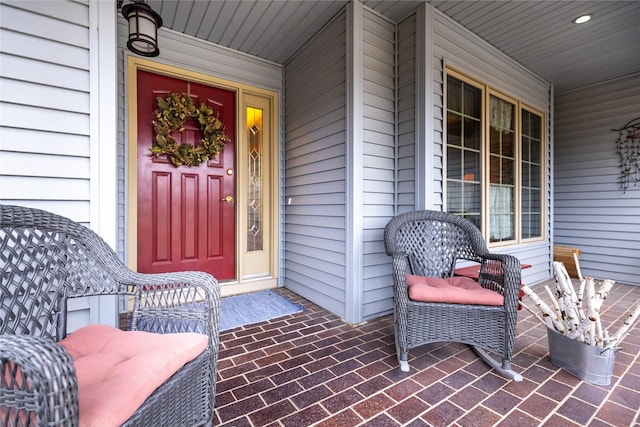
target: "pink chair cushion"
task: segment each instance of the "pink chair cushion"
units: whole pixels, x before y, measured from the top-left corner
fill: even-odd
[[[409,298],[416,301],[481,305],[502,306],[504,300],[503,296],[497,292],[484,288],[471,278],[454,276],[449,278],[423,277],[424,276],[407,275],[406,279],[408,287]]]
[[[81,328],[60,342],[67,350],[73,359],[77,374],[79,386],[79,409],[80,427],[118,426],[125,422],[155,389],[187,363],[197,357],[207,347],[208,339],[206,335],[194,333],[161,334],[133,331],[123,331],[109,326],[96,324]]]

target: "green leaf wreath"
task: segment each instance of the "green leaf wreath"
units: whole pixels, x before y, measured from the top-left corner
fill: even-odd
[[[176,93],[171,93],[165,98],[157,97],[156,121],[152,121],[156,135],[153,146],[150,150],[155,156],[166,155],[169,161],[176,166],[196,166],[208,160],[216,157],[230,139],[226,133],[224,124],[213,110],[203,102],[197,106],[191,97]],[[200,144],[195,146],[190,144],[178,144],[172,134],[177,131],[183,132],[185,120],[189,117],[196,119],[199,125],[201,136]]]

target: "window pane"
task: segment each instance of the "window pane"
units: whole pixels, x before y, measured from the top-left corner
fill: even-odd
[[[447,171],[448,179],[453,180],[462,180],[463,175],[462,158],[462,150],[454,147],[447,147]]]
[[[500,155],[512,158],[515,156],[515,151],[514,147],[515,141],[514,142],[515,132],[508,132],[504,131],[500,133],[502,138],[501,145],[502,150]]]
[[[467,148],[478,150],[480,149],[481,139],[482,134],[481,129],[481,123],[479,120],[470,118],[465,118],[464,139],[464,146]]]
[[[515,223],[514,200],[514,191],[513,187],[498,185],[490,185],[490,215],[489,234],[491,242],[499,242],[513,240],[515,237]]]
[[[481,208],[481,187],[479,183],[466,183],[466,181],[463,185],[464,191],[464,197],[466,210],[465,211],[465,216],[475,216],[480,218]]]
[[[481,222],[481,163],[482,127],[481,117],[482,105],[481,90],[449,75],[448,79],[447,106],[447,146],[446,150],[447,210],[470,220],[479,226]]]
[[[497,156],[493,156],[493,154],[490,158],[490,183],[500,184],[500,158]]]
[[[497,129],[493,127],[490,128],[490,133],[489,137],[490,137],[489,143],[490,153],[499,155],[501,152],[501,132]]]
[[[447,139],[448,145],[462,146],[462,136],[461,117],[455,113],[449,112],[447,115]]]
[[[514,125],[514,117],[515,105],[507,101],[492,95],[490,97],[490,126],[491,126],[500,131],[509,132],[513,132],[515,128]]]
[[[447,208],[449,212],[456,214],[463,214],[462,203],[463,198],[462,195],[462,182],[448,181],[447,184]]]
[[[522,139],[521,146],[521,153],[522,159],[523,161],[527,161],[531,160],[531,153],[530,155],[531,149],[531,143],[529,137],[525,136],[523,132],[521,139]]]
[[[543,195],[542,186],[543,179],[542,175],[543,171],[542,158],[542,117],[532,112],[522,109],[522,142],[521,149],[522,153],[521,166],[522,173],[521,180],[521,196],[522,200],[521,217],[522,227],[521,234],[521,238],[525,239],[530,238],[542,237],[542,213],[543,203],[542,199]]]
[[[462,113],[462,81],[449,76],[447,83],[447,108],[452,111],[454,111]]]
[[[476,119],[480,119],[481,115],[481,91],[478,89],[470,85],[465,83],[464,86],[464,109],[463,113],[467,116],[472,117]]]
[[[248,227],[247,238],[247,252],[258,251],[263,249],[263,213],[264,203],[262,195],[262,190],[264,178],[262,165],[264,152],[263,147],[263,130],[262,115],[263,111],[259,109],[248,107],[246,112],[247,118],[248,158],[247,157],[248,185],[247,191],[248,195],[247,226]]]
[[[531,185],[531,177],[530,164],[527,162],[522,161],[521,164],[522,171],[520,172],[522,173],[521,182],[522,187],[530,187]]]
[[[542,183],[541,169],[540,165],[534,164],[529,164],[529,186],[534,189],[541,189]]]
[[[514,159],[510,158],[501,158],[501,183],[506,184],[515,185],[515,163]]]
[[[467,150],[465,151],[464,164],[464,181],[470,181],[479,182],[481,181],[480,172],[481,161],[479,152]]]
[[[531,128],[529,134],[533,140],[540,141],[542,138],[542,117],[533,113],[529,113],[528,115],[530,119],[531,124]]]
[[[541,140],[537,139],[534,139],[530,140],[530,156],[529,158],[532,163],[540,164],[542,161],[542,153],[541,144],[542,144]]]
[[[489,194],[489,239],[492,243],[512,240],[516,238],[515,229],[516,225],[515,218],[515,185],[516,181],[515,172],[515,131],[516,121],[514,115],[516,105],[492,95],[489,100],[490,131],[489,136],[490,155],[489,168],[490,183]]]
[[[530,190],[529,193],[530,193],[531,207],[531,211],[536,213],[540,213],[542,208],[541,199],[542,192],[538,190]]]

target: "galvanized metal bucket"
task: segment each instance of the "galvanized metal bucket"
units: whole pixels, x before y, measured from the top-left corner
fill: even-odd
[[[547,328],[549,351],[551,362],[558,367],[570,373],[580,379],[595,385],[610,385],[615,356],[618,348],[604,349],[596,346],[588,345],[570,338],[551,329]]]

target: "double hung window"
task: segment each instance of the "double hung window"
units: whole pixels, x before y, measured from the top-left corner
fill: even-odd
[[[543,132],[544,114],[529,107],[520,101],[500,93],[485,85],[451,71],[447,75],[446,110],[446,206],[448,211],[468,219],[482,230],[486,240],[492,244],[516,244],[531,239],[543,238],[543,204],[544,143]]]

